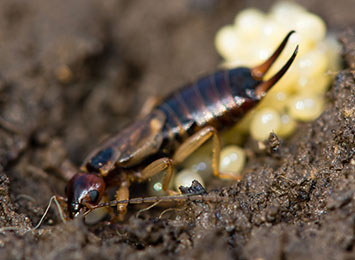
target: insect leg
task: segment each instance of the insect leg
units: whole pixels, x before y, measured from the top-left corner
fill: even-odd
[[[143,179],[147,179],[150,178],[156,174],[161,172],[164,171],[163,183],[163,190],[168,192],[170,194],[175,194],[176,192],[168,190],[170,182],[171,182],[174,171],[174,167],[173,162],[170,158],[166,157],[164,157],[154,161],[142,170],[141,173]]]
[[[116,192],[115,199],[118,200],[128,200],[129,198],[129,188],[130,184],[128,180],[124,180],[120,183],[120,187]],[[124,217],[127,211],[127,207],[128,203],[122,203],[117,205],[118,217],[119,221],[123,221],[124,219]]]
[[[211,126],[207,126],[197,132],[187,139],[178,149],[175,153],[173,157],[174,163],[178,164],[182,162],[190,155],[195,151],[203,144],[211,138],[212,138],[212,143],[213,147],[212,152],[212,166],[213,172],[215,176],[223,179],[234,180],[240,180],[240,178],[232,175],[232,174],[221,173],[219,170],[220,153],[221,147],[220,141],[217,130]]]

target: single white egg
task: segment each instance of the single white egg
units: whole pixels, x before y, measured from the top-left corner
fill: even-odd
[[[301,6],[293,2],[285,1],[281,1],[275,4],[274,4],[272,8],[271,7],[270,17],[274,19],[280,23],[284,24],[285,26],[292,27],[293,25],[294,18],[297,14],[306,12],[306,10]],[[293,29],[295,28],[290,28]]]
[[[241,148],[235,145],[229,145],[231,146],[224,147],[221,152],[219,169],[221,173],[227,174],[231,174],[235,176],[239,175],[242,170],[244,167],[246,159],[246,155],[244,150]]]
[[[249,41],[257,38],[261,31],[262,25],[265,21],[265,16],[260,10],[252,8],[250,8],[242,11],[236,16],[235,23],[235,28],[236,26],[238,32],[238,36],[244,41]]]
[[[203,186],[205,186],[203,180],[199,174],[190,169],[184,169],[176,175],[175,182],[175,188],[178,192],[180,186],[189,187],[191,186],[193,181],[196,180]]]
[[[289,105],[288,107],[290,115],[294,118],[303,121],[311,121],[315,119],[323,112],[324,108],[324,99],[320,96],[316,94],[314,94],[302,93],[304,94],[296,95],[290,99]]]
[[[243,45],[241,41],[238,37],[235,29],[234,26],[223,26],[217,33],[215,40],[215,45],[217,49],[217,50],[224,59],[229,60],[239,59],[243,54]]]
[[[307,12],[302,12],[304,13],[299,13],[295,22],[295,30],[300,33],[303,37],[308,39],[315,43],[321,40],[323,40],[326,34],[326,26],[323,20],[318,16],[314,14]]]
[[[300,75],[305,75],[309,77],[310,77],[321,74],[325,75],[325,72],[328,66],[328,60],[326,56],[320,51],[315,49],[308,52],[299,57],[296,62],[295,67]]]
[[[204,181],[208,181],[213,175],[212,170],[212,143],[208,142],[201,147],[197,150],[183,162],[181,166],[186,169],[191,169],[202,177]]]
[[[297,123],[296,122],[290,115],[285,113],[280,116],[281,124],[279,130],[275,133],[278,135],[285,138],[289,136],[295,131]]]
[[[275,109],[269,108],[264,108],[256,112],[251,122],[250,129],[250,130],[252,137],[256,140],[266,140],[271,132],[277,132],[279,129],[281,124],[280,119],[280,117],[278,113]]]

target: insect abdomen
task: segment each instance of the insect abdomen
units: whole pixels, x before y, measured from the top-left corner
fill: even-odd
[[[252,80],[245,79],[246,73],[251,70],[244,68],[237,69],[220,71],[198,80],[193,84],[187,86],[173,93],[157,108],[161,110],[165,113],[167,118],[166,122],[165,131],[177,141],[181,142],[189,136],[203,127],[207,125],[213,126],[217,129],[232,125],[241,119],[250,106],[254,106],[255,100],[251,99],[246,92],[246,88],[253,87],[260,82],[255,80],[249,75]]]

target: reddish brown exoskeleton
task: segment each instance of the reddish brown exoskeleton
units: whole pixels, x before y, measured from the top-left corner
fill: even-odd
[[[117,202],[109,205],[116,205],[121,218],[124,216],[129,199],[129,187],[132,182],[140,182],[148,179],[160,172],[164,171],[163,184],[163,190],[168,192],[168,187],[172,178],[174,166],[182,162],[205,142],[211,138],[213,144],[212,167],[214,175],[221,178],[237,180],[232,174],[222,173],[218,170],[220,151],[220,143],[217,130],[232,126],[237,122],[252,108],[257,104],[271,87],[281,78],[291,65],[297,54],[298,46],[285,65],[272,77],[266,81],[262,81],[263,77],[281,53],[293,31],[291,31],[269,59],[261,65],[251,69],[243,67],[219,71],[209,76],[201,78],[194,83],[174,92],[158,105],[153,108],[146,116],[136,121],[104,143],[96,150],[92,152],[82,165],[79,172],[68,182],[66,192],[69,213],[71,218],[77,216],[82,209],[91,210],[97,206],[103,195],[107,186],[114,185],[118,187],[116,198]]]

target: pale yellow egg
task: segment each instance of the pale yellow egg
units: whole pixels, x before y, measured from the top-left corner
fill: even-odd
[[[202,177],[204,181],[208,181],[213,175],[212,170],[211,164],[212,166],[212,143],[208,142],[198,149],[190,156],[183,162],[181,166],[186,169],[190,169],[197,173]]]
[[[215,45],[217,50],[224,59],[229,60],[239,59],[242,55],[244,55],[243,49],[243,45],[240,39],[237,35],[235,28],[232,26],[223,26],[217,33],[215,40]]]
[[[287,28],[275,20],[273,19],[267,19],[262,26],[261,32],[259,38],[259,44],[262,45],[268,46],[271,50],[272,51],[281,43],[284,37],[290,30],[291,29]]]
[[[270,17],[281,23],[286,26],[291,27],[293,26],[294,17],[299,13],[302,13],[306,11],[303,7],[293,2],[285,1],[281,1],[275,4],[274,4],[272,8],[271,7]]]
[[[222,149],[220,157],[220,163],[219,168],[220,172],[224,173],[225,174],[230,174],[234,176],[238,176],[244,167],[246,159],[246,155],[244,150],[241,148],[235,145],[231,145]]]
[[[328,76],[323,73],[322,74],[310,76],[301,76],[298,81],[298,84],[295,85],[295,89],[296,93],[303,94],[301,93],[306,93],[313,94],[311,93],[318,94],[324,94],[327,90],[330,84],[331,77]]]
[[[258,105],[258,109],[269,107],[275,109],[280,112],[284,110],[285,110],[286,104],[287,103],[289,94],[287,92],[283,91],[278,91],[278,89],[277,89],[272,88],[266,96],[262,99]]]
[[[324,98],[316,94],[312,94],[305,93],[297,95],[296,95],[290,99],[288,106],[288,110],[290,115],[294,118],[298,120],[305,121],[311,121],[315,119],[323,112],[324,108]]]
[[[339,54],[341,53],[341,46],[337,39],[335,35],[330,35],[326,37],[324,41],[322,41],[318,42],[316,48],[327,56],[328,60],[328,70],[330,73],[330,75],[334,75],[340,70],[341,66],[341,58]]]
[[[257,111],[252,119],[250,127],[250,132],[252,136],[255,140],[264,140],[268,138],[270,133],[273,132],[277,132],[279,129],[281,124],[280,117],[279,113],[274,109],[270,108],[265,108],[258,111]]]
[[[236,16],[235,21],[235,28],[236,26],[238,32],[238,36],[244,41],[248,41],[256,39],[260,33],[262,26],[262,25],[265,21],[265,16],[260,10],[252,8],[250,8],[242,11]]]
[[[279,130],[275,133],[278,135],[285,138],[286,137],[288,137],[295,131],[297,123],[296,122],[290,115],[285,113],[280,116],[281,124]]]
[[[321,40],[323,40],[326,34],[326,26],[323,20],[318,16],[314,14],[308,12],[298,13],[295,23],[295,30],[302,35],[302,37],[306,38],[310,40],[315,43]]]
[[[328,60],[327,58],[321,51],[317,50],[311,50],[298,58],[295,65],[295,69],[297,69],[298,73],[306,76],[310,77],[321,74],[322,72],[325,76],[325,72],[328,66]]]
[[[272,88],[275,91],[279,92],[283,92],[289,94],[293,92],[293,87],[296,83],[298,81],[299,75],[298,71],[295,68],[291,67],[289,69],[284,75]],[[272,74],[275,75],[276,73]]]
[[[203,180],[199,174],[190,169],[184,169],[176,175],[175,181],[175,185],[174,186],[177,191],[179,191],[179,187],[182,186],[186,187],[190,187],[193,181],[193,180],[197,180],[202,186],[205,186]]]
[[[314,44],[309,38],[305,37],[303,37],[297,30],[295,33],[291,35],[289,40],[288,45],[286,52],[288,57],[292,54],[294,50],[297,45],[299,46],[298,52],[298,56],[302,56],[302,55],[310,50],[314,49]]]

